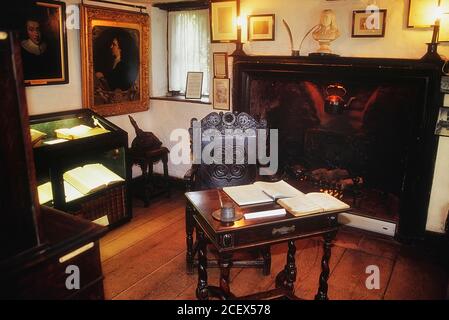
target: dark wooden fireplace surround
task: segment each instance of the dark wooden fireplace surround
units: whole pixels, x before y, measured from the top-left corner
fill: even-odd
[[[325,80],[340,82],[349,79],[360,81],[381,82],[386,81],[401,82],[415,80],[422,84],[420,88],[423,92],[423,102],[418,111],[419,124],[418,129],[415,133],[416,138],[407,155],[405,174],[402,186],[402,194],[400,202],[399,223],[397,235],[398,240],[405,241],[423,239],[425,235],[429,204],[439,137],[434,134],[439,108],[443,103],[443,96],[439,89],[441,78],[441,66],[436,64],[428,63],[418,60],[400,59],[351,58],[338,57],[332,58],[268,56],[239,56],[234,58],[233,69],[233,100],[234,110],[255,114],[251,108],[251,81],[265,79],[271,80],[288,79]]]

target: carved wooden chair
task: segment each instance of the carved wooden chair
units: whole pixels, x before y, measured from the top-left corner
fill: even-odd
[[[245,113],[232,113],[211,113],[200,122],[196,119],[192,119],[190,131],[191,145],[194,162],[192,169],[188,171],[184,178],[187,191],[198,191],[250,184],[256,181],[258,176],[258,164],[249,164],[248,157],[248,143],[251,138],[257,143],[258,129],[267,129],[266,121],[257,122],[253,117]],[[211,140],[223,138],[234,140],[243,139],[245,143],[233,143],[232,154],[234,160],[232,164],[225,164],[225,155],[231,148],[221,148],[223,161],[204,162],[199,152],[210,144]],[[187,202],[186,211],[186,231],[187,253],[186,257],[187,273],[192,274],[198,262],[196,258],[197,250],[197,243],[194,238],[195,223],[193,217],[195,213]],[[253,252],[254,258],[247,260],[233,260],[233,266],[240,267],[254,267],[263,268],[263,275],[269,275],[271,267],[271,257],[269,246],[260,252]],[[208,267],[219,267],[218,260],[208,259]],[[194,143],[201,143],[196,148]]]

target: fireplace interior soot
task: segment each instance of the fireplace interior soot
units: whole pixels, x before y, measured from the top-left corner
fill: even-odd
[[[343,199],[353,206],[358,213],[372,217],[395,222],[399,220],[400,201],[407,164],[407,156],[416,136],[419,125],[417,110],[424,98],[417,84],[409,83],[393,83],[375,84],[355,82],[336,83],[323,81],[279,80],[253,80],[251,84],[251,108],[253,115],[267,120],[270,128],[279,130],[280,169],[295,176],[306,192],[315,191],[325,191]]]

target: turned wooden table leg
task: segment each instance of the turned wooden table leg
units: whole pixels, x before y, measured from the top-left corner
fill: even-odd
[[[207,265],[206,242],[204,234],[202,231],[198,231],[199,238],[198,241],[198,248],[199,248],[198,252],[199,258],[198,256],[199,261],[198,266],[198,283],[196,293],[197,298],[200,300],[209,300],[208,282],[207,269]]]
[[[286,289],[293,293],[294,291],[294,286],[296,279],[297,275],[297,271],[295,258],[296,250],[295,241],[291,240],[293,241],[289,241],[288,246],[289,247],[287,257],[287,264],[285,268],[286,276]]]
[[[193,238],[194,226],[193,209],[189,203],[187,203],[186,208],[185,216],[186,228],[186,245],[187,249],[186,256],[186,268],[187,274],[193,274],[194,270],[194,259]]]
[[[322,272],[320,276],[319,283],[319,287],[317,295],[315,297],[316,300],[328,300],[328,279],[330,274],[330,270],[329,263],[331,256],[331,252],[332,242],[336,235],[336,232],[333,232],[325,234],[324,239],[324,251],[322,259]]]
[[[220,262],[219,260],[220,268],[220,287],[224,294],[226,299],[228,299],[233,295],[231,295],[229,279],[230,277],[230,270],[232,266],[232,254],[222,254],[224,255],[220,255]]]
[[[276,278],[276,288],[283,288],[287,290],[292,293],[294,293],[294,286],[296,279],[297,275],[297,271],[295,258],[296,250],[295,241],[291,240],[288,244],[287,263],[283,271],[280,272]]]

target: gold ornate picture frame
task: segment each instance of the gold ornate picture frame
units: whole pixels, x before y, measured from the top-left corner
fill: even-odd
[[[150,51],[150,42],[149,37],[150,31],[149,16],[145,14],[106,8],[81,5],[81,51],[83,90],[83,106],[90,109],[103,116],[112,116],[145,111],[149,109],[150,84],[150,67],[149,63]]]

